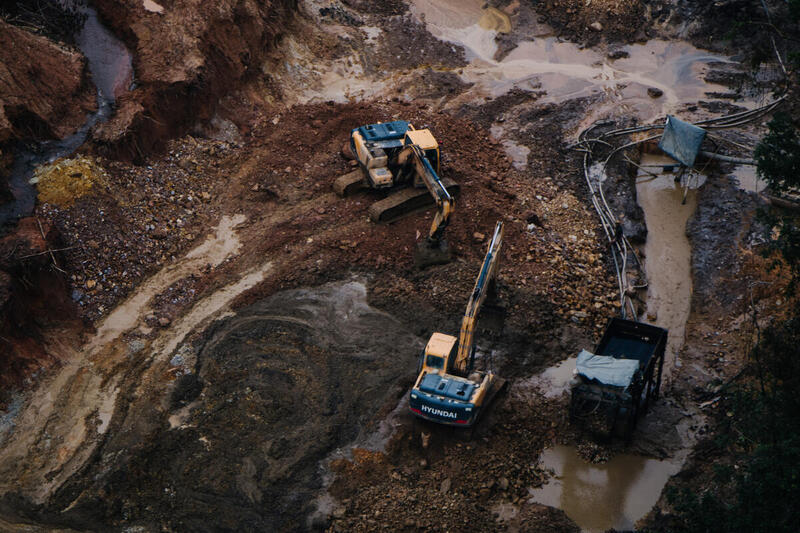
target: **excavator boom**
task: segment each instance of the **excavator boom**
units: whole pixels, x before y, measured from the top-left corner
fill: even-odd
[[[452,367],[457,372],[463,374],[469,370],[468,365],[472,357],[474,345],[475,324],[479,313],[489,291],[489,288],[497,269],[500,249],[502,245],[503,235],[503,223],[499,221],[496,226],[478,277],[466,308],[461,327],[457,355]]]
[[[397,157],[398,164],[404,167],[410,166],[414,173],[415,186],[421,182],[427,188],[436,203],[437,211],[431,226],[428,237],[429,242],[438,243],[448,224],[450,216],[455,207],[454,200],[441,180],[423,151],[419,146],[412,144],[404,147]]]

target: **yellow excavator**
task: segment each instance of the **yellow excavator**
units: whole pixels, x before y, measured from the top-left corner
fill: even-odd
[[[498,265],[503,236],[503,226],[500,220],[496,226],[463,318],[459,338],[437,332],[433,333],[421,355],[420,372],[410,393],[410,410],[419,417],[443,424],[462,426],[472,426],[478,419],[482,411],[505,385],[505,380],[488,371],[474,370],[475,348],[475,327],[478,315],[488,294],[492,288]]]
[[[416,248],[415,259],[419,266],[443,263],[450,261],[450,250],[444,238],[444,233],[455,206],[454,197],[460,189],[454,181],[438,177],[440,155],[438,143],[429,129],[416,129],[405,120],[361,126],[351,131],[349,147],[360,168],[338,178],[334,183],[334,190],[341,196],[346,196],[365,188],[388,191],[388,196],[370,206],[369,213],[373,222],[389,222],[407,213],[435,203],[437,211],[426,239]]]

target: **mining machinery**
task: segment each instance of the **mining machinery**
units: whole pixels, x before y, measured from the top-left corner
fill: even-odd
[[[419,417],[439,423],[457,426],[472,426],[492,399],[505,386],[505,381],[490,370],[475,370],[475,331],[477,319],[484,302],[493,285],[498,265],[503,236],[503,224],[500,220],[496,226],[474,287],[469,299],[462,321],[459,338],[438,332],[433,333],[421,355],[419,374],[410,393],[410,410]]]
[[[443,235],[455,206],[454,197],[460,188],[454,181],[439,178],[440,160],[439,145],[429,129],[416,129],[405,120],[361,126],[351,130],[349,150],[358,163],[359,169],[338,178],[334,184],[334,190],[341,196],[347,196],[365,188],[387,192],[386,196],[369,207],[370,218],[375,222],[389,222],[418,209],[435,203],[437,210],[427,236],[417,247],[415,258],[419,266],[449,262],[450,250]]]

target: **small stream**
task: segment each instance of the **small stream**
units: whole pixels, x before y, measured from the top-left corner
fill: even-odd
[[[678,354],[684,342],[686,322],[690,313],[692,289],[691,256],[691,245],[686,234],[686,225],[697,205],[696,189],[703,183],[705,176],[691,179],[685,195],[682,185],[675,181],[675,174],[662,172],[658,165],[674,165],[675,161],[666,156],[643,154],[640,165],[646,170],[640,170],[636,179],[637,200],[644,212],[648,234],[644,249],[648,285],[647,292],[647,310],[641,320],[666,328],[669,332],[664,368],[665,375],[669,376],[675,367],[680,365]]]
[[[95,10],[91,7],[75,0],[65,0],[61,3],[68,7],[74,6],[78,12],[86,15],[85,23],[75,38],[76,45],[86,58],[93,82],[97,90],[97,111],[87,117],[86,122],[73,134],[63,139],[46,141],[30,145],[20,145],[14,156],[14,161],[8,180],[14,200],[0,205],[0,234],[13,227],[18,219],[30,215],[33,211],[37,194],[36,187],[30,180],[36,167],[70,155],[84,143],[92,127],[110,118],[117,97],[130,88],[133,80],[132,56],[123,44],[102,25]]]

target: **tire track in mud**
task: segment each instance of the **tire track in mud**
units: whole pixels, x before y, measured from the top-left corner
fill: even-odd
[[[240,244],[234,228],[245,221],[244,215],[224,216],[213,234],[179,261],[164,268],[142,285],[138,291],[105,319],[92,339],[79,351],[74,351],[60,370],[38,388],[6,434],[0,436],[3,445],[0,456],[0,494],[16,493],[29,499],[34,504],[42,504],[68,479],[86,463],[108,430],[120,387],[131,368],[138,366],[136,356],[144,347],[134,350],[119,338],[141,324],[152,298],[181,278],[197,272],[208,265],[215,267],[238,252]],[[167,331],[153,343],[153,348],[174,349],[186,333],[205,319],[217,313],[237,295],[262,281],[270,266],[268,262],[247,274],[231,286],[225,287],[197,303],[176,328]]]

